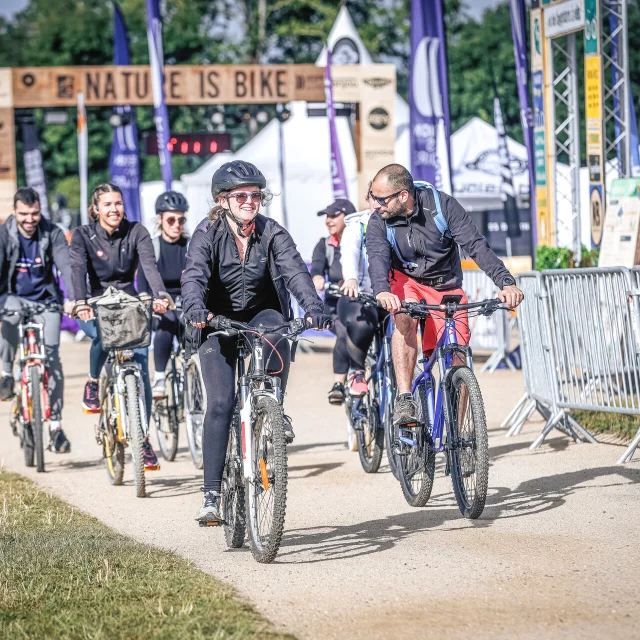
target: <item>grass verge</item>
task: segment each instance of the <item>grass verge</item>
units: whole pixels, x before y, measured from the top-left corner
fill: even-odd
[[[632,440],[640,427],[640,416],[636,416],[625,414],[605,412],[574,410],[576,411],[571,411],[571,416],[586,429],[592,433],[605,433],[614,435],[627,440]]]
[[[175,555],[134,541],[112,530],[94,518],[76,510],[70,505],[46,493],[24,477],[0,471],[0,636],[3,640],[26,639],[81,639],[104,640],[199,639],[292,638],[278,633],[229,587],[197,569],[187,561]]]

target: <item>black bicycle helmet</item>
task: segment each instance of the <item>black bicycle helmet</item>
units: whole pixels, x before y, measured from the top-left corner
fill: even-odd
[[[155,206],[156,214],[161,214],[167,211],[175,211],[185,213],[188,211],[189,207],[187,200],[181,193],[174,191],[166,191],[157,198]]]
[[[224,164],[216,170],[212,177],[211,192],[214,199],[222,192],[230,191],[236,188],[246,186],[256,186],[263,190],[266,186],[266,177],[251,163],[239,160],[235,160]]]

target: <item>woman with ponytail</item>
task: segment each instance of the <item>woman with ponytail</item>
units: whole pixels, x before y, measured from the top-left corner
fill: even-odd
[[[99,397],[99,377],[108,355],[102,346],[96,327],[92,308],[85,302],[92,297],[102,295],[108,287],[112,286],[131,295],[137,295],[134,279],[139,265],[143,270],[154,299],[153,306],[155,312],[164,313],[168,307],[164,284],[157,268],[153,245],[149,233],[141,223],[128,221],[124,209],[122,193],[118,186],[106,183],[98,186],[93,192],[89,211],[91,223],[77,227],[73,232],[70,249],[73,285],[76,301],[76,311],[82,330],[93,339],[90,354],[89,378],[85,386],[82,406],[86,413],[99,413],[101,409]],[[149,381],[147,349],[136,350],[134,358],[141,364],[145,390],[145,401],[148,419],[151,409],[151,390]],[[158,461],[149,441],[145,438],[144,457],[146,470],[159,469]]]

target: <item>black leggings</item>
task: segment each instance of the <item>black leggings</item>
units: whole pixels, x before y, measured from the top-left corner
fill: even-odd
[[[159,317],[154,340],[154,353],[155,371],[161,373],[165,371],[171,353],[173,342],[173,338],[179,336],[180,326],[180,321],[178,312],[174,311],[168,311]]]
[[[371,344],[378,324],[386,312],[370,306],[366,306],[347,297],[341,297],[338,302],[337,309],[338,316],[346,334],[345,346],[351,366],[355,369],[364,369],[366,355]]]
[[[333,324],[330,331],[336,336],[336,340],[333,352],[333,373],[339,375],[348,373],[350,365],[350,360],[347,348],[347,333],[345,325],[341,321],[337,309],[337,299],[325,300],[325,313],[331,316]]]
[[[236,391],[235,382],[237,358],[237,337],[232,337],[209,335],[198,350],[207,398],[207,406],[204,421],[203,446],[204,476],[204,490],[220,491]],[[288,376],[291,358],[289,341],[279,334],[265,336],[275,346],[284,363],[284,367],[279,376],[284,394]],[[284,323],[283,315],[273,310],[266,310],[259,313],[247,323],[253,325],[275,326]],[[265,368],[273,373],[281,369],[280,359],[265,342],[264,354]]]

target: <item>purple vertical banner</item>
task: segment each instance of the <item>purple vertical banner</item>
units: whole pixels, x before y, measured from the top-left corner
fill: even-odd
[[[348,199],[348,193],[347,186],[336,129],[336,116],[333,98],[333,92],[331,74],[331,52],[327,45],[327,57],[324,78],[326,112],[329,126],[330,138],[331,164],[332,183],[334,199]]]
[[[46,185],[41,153],[39,143],[38,132],[36,126],[35,121],[26,119],[21,123],[21,127],[23,146],[23,153],[26,182],[27,186],[34,188],[40,198],[41,211],[43,216],[48,219],[50,218],[47,195]]]
[[[162,35],[162,23],[160,13],[159,0],[146,0],[147,16],[147,33],[152,81],[153,97],[155,113],[154,120],[156,128],[159,158],[162,174],[166,190],[171,190],[173,182],[171,160],[171,154],[168,148],[168,142],[170,138],[170,132],[168,114],[164,94],[163,56]]]
[[[534,254],[538,243],[537,234],[536,193],[535,162],[533,121],[529,90],[529,69],[527,57],[525,6],[524,0],[510,0],[512,35],[513,39],[521,122],[525,146],[527,151],[529,180],[529,195],[531,214],[531,229]]]
[[[114,114],[120,118],[120,124],[114,128],[110,159],[110,181],[120,187],[123,193],[124,208],[130,221],[141,221],[140,198],[139,194],[140,184],[139,161],[137,139],[137,130],[134,111],[130,105],[114,107]],[[130,60],[126,27],[119,5],[114,2],[114,65],[130,65]]]
[[[448,193],[452,193],[450,162],[450,125],[445,34],[443,14],[442,0],[412,0],[411,19],[411,49],[409,95],[410,111],[411,167],[412,174],[415,180],[423,180]]]

